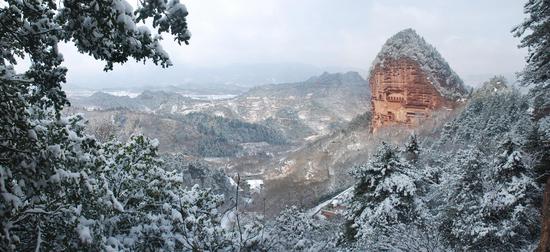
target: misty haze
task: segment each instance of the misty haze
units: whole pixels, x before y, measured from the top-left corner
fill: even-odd
[[[0,251],[550,251],[550,46],[550,1],[544,0],[432,1],[398,1],[182,0],[122,0],[58,1],[2,0],[0,8]]]

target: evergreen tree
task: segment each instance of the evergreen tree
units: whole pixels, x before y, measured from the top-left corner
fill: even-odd
[[[374,240],[378,236],[384,232],[386,228],[399,223],[408,223],[416,219],[415,198],[417,194],[417,178],[412,172],[411,166],[399,158],[395,148],[385,143],[383,143],[368,163],[357,167],[353,170],[352,175],[358,179],[358,181],[355,186],[348,213],[346,214],[347,218],[344,235],[347,240],[366,239]]]
[[[461,250],[479,249],[479,244],[482,242],[487,229],[483,224],[481,217],[481,200],[483,196],[483,183],[481,175],[483,170],[487,168],[487,163],[483,158],[485,155],[476,147],[471,149],[459,151],[454,159],[447,165],[451,166],[447,170],[453,171],[446,179],[442,184],[442,188],[447,188],[447,194],[444,199],[445,204],[442,215],[443,218],[440,227],[442,234],[450,245]]]
[[[495,169],[494,171],[495,179],[500,182],[505,182],[509,179],[513,177],[519,177],[520,174],[524,174],[528,171],[522,160],[522,155],[520,151],[520,147],[518,143],[513,140],[509,135],[503,140],[498,149],[499,153],[494,162]]]
[[[60,112],[69,103],[60,85],[65,82],[66,68],[62,67],[63,57],[58,48],[58,42],[74,42],[79,51],[106,62],[105,70],[111,70],[114,63],[125,63],[130,57],[139,61],[148,59],[165,67],[172,64],[159,42],[161,37],[152,33],[144,26],[137,26],[137,22],[153,19],[152,25],[160,34],[170,32],[178,42],[187,42],[189,38],[186,21],[187,11],[179,1],[143,1],[135,11],[125,0],[90,1],[83,3],[79,1],[7,1],[0,9],[0,84],[0,218],[0,248],[19,251],[108,250],[113,247],[122,250],[169,250],[177,248],[178,230],[163,229],[179,219],[172,209],[180,209],[183,196],[188,195],[177,182],[178,178],[159,169],[155,144],[139,136],[126,144],[114,143],[102,144],[84,133],[85,121],[80,115],[65,117]],[[21,75],[13,70],[19,58],[30,58],[31,67]],[[171,207],[164,207],[160,202],[165,202]]]
[[[84,134],[84,122],[81,116],[64,117],[56,120],[53,111],[35,110],[28,109],[30,105],[20,100],[22,107],[5,111],[8,113],[20,110],[21,114],[14,114],[11,119],[2,122],[2,152],[0,152],[0,228],[5,231],[0,234],[0,247],[10,250],[29,250],[39,248],[50,250],[74,249],[80,245],[79,235],[76,231],[77,220],[81,212],[81,206],[88,202],[87,198],[91,190],[91,185],[96,180],[89,177],[103,162],[100,145],[92,138]],[[65,233],[59,233],[59,230],[71,230]]]
[[[334,230],[329,229],[324,221],[313,219],[308,213],[301,210],[294,206],[293,206],[284,210],[272,221],[268,225],[266,229],[266,236],[269,237],[265,242],[264,246],[267,250],[280,251],[318,251],[328,246],[333,237],[330,235],[334,233]]]
[[[548,171],[550,163],[550,152],[549,148],[550,146],[543,133],[539,131],[539,125],[533,122],[527,132],[522,146],[524,151],[532,158],[534,162],[533,167],[536,177],[537,181],[540,183],[545,183],[548,177]]]
[[[414,133],[410,135],[408,140],[406,144],[405,145],[405,157],[407,161],[412,161],[410,162],[416,163],[418,160],[420,149],[417,139],[416,134],[414,134]]]
[[[97,240],[100,248],[110,247],[116,250],[130,250],[151,251],[161,249],[169,251],[180,250],[216,250],[222,248],[230,247],[229,236],[220,226],[221,216],[216,209],[223,203],[223,196],[215,195],[208,190],[202,190],[196,186],[187,191],[181,174],[177,171],[166,171],[161,168],[162,162],[156,155],[158,142],[139,136],[131,138],[127,143],[107,143],[104,149],[104,156],[108,157],[111,161],[99,176],[103,180],[98,189],[104,199],[99,198],[85,210],[92,210],[100,215],[90,214],[88,223],[96,222],[97,229],[102,237],[107,237],[107,244]],[[106,206],[101,202],[109,202]],[[108,209],[105,213],[102,209]]]
[[[532,116],[535,121],[546,118],[550,115],[550,54],[548,53],[550,49],[550,7],[550,2],[546,0],[528,0],[524,7],[524,13],[527,14],[527,19],[512,30],[514,36],[521,37],[521,42],[520,47],[525,47],[528,49],[527,64],[523,71],[520,75],[522,84],[527,86],[531,86],[530,95],[533,99]],[[546,175],[548,167],[550,164],[550,144],[547,138],[541,148],[537,150],[532,150],[531,155],[534,151],[537,163],[536,166],[537,173],[544,176],[539,177],[540,181],[546,180],[546,184],[545,195],[543,203],[543,222],[539,250],[544,251],[550,250],[550,198],[548,198],[550,191],[550,178]]]
[[[550,80],[550,55],[548,52],[550,49],[550,44],[547,42],[550,41],[550,3],[546,0],[528,0],[524,7],[524,12],[528,15],[524,22],[523,22],[512,30],[514,36],[521,37],[521,42],[520,47],[524,47],[528,48],[527,65],[522,75],[525,84],[535,84],[542,88],[547,88],[548,84],[547,81]]]
[[[520,249],[530,244],[536,239],[539,227],[538,222],[540,217],[535,205],[535,196],[540,192],[531,174],[523,162],[521,153],[519,150],[519,145],[510,138],[506,138],[499,147],[500,153],[494,161],[487,178],[484,187],[484,195],[482,205],[483,221],[484,225],[487,229],[481,246],[487,249],[493,249],[497,248],[506,249]]]

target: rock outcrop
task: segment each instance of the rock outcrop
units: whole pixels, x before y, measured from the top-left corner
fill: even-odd
[[[434,47],[430,45],[412,29],[406,29],[396,34],[387,41],[374,61],[370,71],[369,81],[371,88],[371,97],[373,113],[373,130],[389,125],[396,124],[415,126],[424,118],[430,117],[433,111],[444,108],[453,108],[461,99],[465,98],[467,91],[462,81],[441,56]]]

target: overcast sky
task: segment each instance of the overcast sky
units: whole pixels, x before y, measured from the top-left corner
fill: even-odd
[[[495,74],[511,75],[523,68],[525,51],[517,48],[518,40],[511,35],[510,29],[524,19],[522,0],[418,0],[412,1],[380,0],[213,0],[182,0],[189,10],[188,22],[192,37],[188,46],[179,46],[168,38],[163,43],[175,66],[171,71],[173,73],[184,67],[194,66],[205,67],[239,64],[274,63],[301,63],[323,68],[334,67],[368,69],[372,61],[386,39],[400,30],[411,27],[438,49],[458,74],[464,76]],[[152,82],[174,77],[156,67],[134,63],[116,66],[112,73],[100,73],[104,65],[85,55],[79,55],[73,47],[67,45],[62,48],[69,71],[69,82],[100,81],[104,84],[110,79],[122,80],[127,76],[148,72]]]

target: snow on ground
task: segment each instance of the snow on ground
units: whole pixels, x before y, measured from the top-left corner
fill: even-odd
[[[178,92],[178,94],[182,95],[182,96],[197,100],[219,100],[230,99],[236,97],[237,95],[228,94],[220,95],[206,95],[190,94],[186,93]]]
[[[70,89],[65,91],[68,97],[89,97],[93,95],[93,94],[97,92],[101,92],[109,94],[114,96],[118,96],[122,97],[123,96],[127,96],[131,98],[134,98],[141,94],[141,92],[136,92],[124,90],[74,90],[70,90]]]
[[[229,210],[231,211],[228,211],[223,215],[221,220],[220,223],[221,227],[226,230],[229,230],[234,227],[234,225],[236,221],[236,217],[235,212],[234,210]]]
[[[323,135],[315,134],[310,136],[309,136],[303,139],[306,141],[313,141],[321,137]]]
[[[103,92],[115,96],[127,96],[131,98],[134,98],[138,96],[143,92],[139,91],[117,90],[98,90],[76,89],[70,89],[65,91],[69,97],[89,97],[97,92]],[[194,94],[186,92],[174,92],[184,97],[190,98],[196,100],[208,101],[219,100],[224,100],[233,98],[237,96],[233,94]]]
[[[334,197],[323,202],[311,209],[307,212],[309,216],[313,217],[318,214],[321,210],[331,204],[336,203],[340,204],[341,202],[345,202],[346,200],[345,199],[349,197],[352,194],[354,186],[350,187]]]
[[[260,179],[251,179],[246,181],[250,187],[251,191],[254,191],[259,192],[261,189],[264,183],[264,181]]]
[[[65,90],[65,94],[66,93],[68,97],[88,97],[95,93],[97,91],[87,90]]]
[[[229,176],[227,176],[227,177],[229,181],[232,186],[237,187],[238,186],[236,182],[235,183],[234,179]]]
[[[115,96],[127,96],[131,98],[134,98],[141,94],[141,92],[134,92],[121,90],[119,91],[103,91],[106,93]]]

